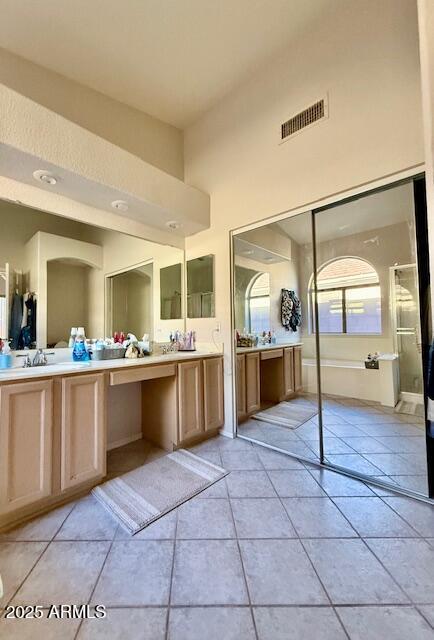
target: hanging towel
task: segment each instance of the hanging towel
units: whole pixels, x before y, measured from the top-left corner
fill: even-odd
[[[301,303],[294,291],[289,289],[282,288],[281,293],[281,319],[282,325],[287,331],[292,330],[294,333],[301,324]]]
[[[21,328],[23,328],[27,326],[28,319],[27,318],[27,307],[26,303],[29,298],[30,294],[29,292],[26,292],[23,297],[23,313],[22,317]]]
[[[11,308],[10,323],[9,337],[11,340],[10,346],[12,350],[17,350],[21,331],[21,327],[23,312],[23,297],[16,292],[13,296]]]

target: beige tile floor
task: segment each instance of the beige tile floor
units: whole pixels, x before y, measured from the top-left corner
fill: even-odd
[[[197,454],[226,467],[230,475],[131,538],[91,496],[56,510],[0,537],[0,569],[6,590],[0,608],[13,604],[40,604],[45,608],[52,603],[107,605],[107,618],[83,620],[0,620],[0,637],[9,639],[150,640],[344,640],[426,640],[434,638],[434,508],[429,505],[375,489],[359,481],[329,471],[325,471],[241,439],[231,440],[219,437],[193,448]],[[164,454],[141,440],[109,455],[110,474],[115,474]]]
[[[325,457],[331,464],[343,467],[422,494],[427,496],[427,476],[424,422],[420,417],[397,413],[390,409],[379,404],[348,398],[325,396],[323,400],[323,424]],[[291,429],[251,419],[239,426],[239,434],[309,459],[318,460],[319,453],[318,417],[314,417],[296,429]],[[317,404],[316,398],[307,394],[291,401],[291,405],[315,408]]]

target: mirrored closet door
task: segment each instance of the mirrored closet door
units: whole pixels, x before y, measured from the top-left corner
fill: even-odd
[[[314,212],[317,269],[316,288],[324,435],[324,456],[326,462],[352,472],[425,495],[428,491],[423,362],[423,350],[427,348],[428,336],[422,335],[421,318],[429,310],[421,309],[419,269],[429,270],[428,256],[418,252],[414,183],[409,181]],[[315,289],[310,287],[310,297],[315,298]]]
[[[238,419],[238,435],[306,460],[311,460],[362,478],[425,496],[433,495],[434,449],[425,417],[428,358],[431,339],[429,299],[429,262],[426,234],[426,203],[423,177],[398,183],[325,208],[307,212],[233,235],[233,317],[236,347],[236,399]]]
[[[320,452],[318,394],[316,368],[316,339],[309,331],[309,319],[306,312],[309,303],[306,294],[313,268],[312,233],[312,216],[310,211],[283,221],[271,224],[237,235],[234,239],[234,317],[236,340],[238,434],[309,460],[318,460]]]

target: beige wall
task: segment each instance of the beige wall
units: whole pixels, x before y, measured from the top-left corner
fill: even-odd
[[[428,216],[428,227],[430,246],[434,248],[434,40],[433,36],[434,30],[434,4],[432,0],[418,0],[419,35],[422,97],[424,132],[424,139],[427,179],[426,183]],[[434,251],[432,248],[430,255],[431,273],[434,273]],[[431,305],[434,310],[434,287],[431,287]]]
[[[178,129],[159,120],[44,68],[0,48],[0,83],[29,98],[146,161],[178,178],[183,179],[183,133]]]
[[[22,268],[25,261],[25,245],[38,230],[78,240],[84,240],[87,230],[87,226],[74,221],[47,213],[37,211],[0,200],[0,263],[9,262],[17,268]]]
[[[111,295],[112,305],[112,325],[113,331],[127,331],[133,333],[140,339],[145,332],[152,336],[152,281],[149,275],[133,270],[112,278],[112,291]]]
[[[65,264],[58,261],[52,261],[47,264],[47,346],[53,346],[60,341],[64,341],[68,343],[71,327],[88,326],[89,273],[89,267],[76,265]]]
[[[330,14],[309,33],[304,33],[273,65],[262,71],[224,100],[185,132],[185,176],[187,181],[211,194],[211,229],[186,239],[187,259],[208,253],[216,254],[216,319],[191,321],[190,326],[196,328],[200,338],[208,342],[218,320],[222,324],[220,339],[225,343],[226,403],[226,429],[232,430],[232,366],[229,353],[231,345],[229,230],[345,191],[422,163],[424,159],[422,133],[416,4],[411,0],[382,0],[380,12],[377,0],[348,0],[341,5],[339,14]],[[327,93],[329,94],[330,118],[282,144],[278,144],[279,124]]]

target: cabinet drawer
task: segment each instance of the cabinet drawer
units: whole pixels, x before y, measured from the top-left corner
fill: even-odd
[[[276,358],[282,358],[283,356],[283,349],[272,349],[274,350],[263,352],[261,352],[261,360],[268,360]]]
[[[124,384],[149,380],[166,377],[175,376],[176,372],[176,364],[165,364],[167,365],[149,366],[142,366],[137,368],[111,372],[110,375],[110,386],[114,386]]]

